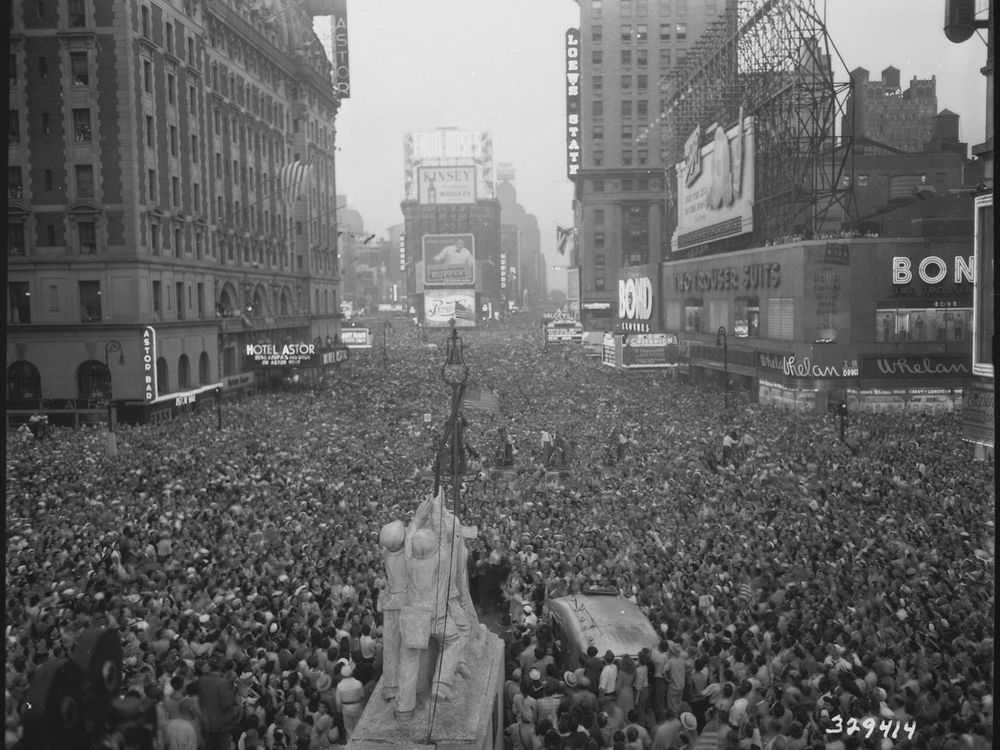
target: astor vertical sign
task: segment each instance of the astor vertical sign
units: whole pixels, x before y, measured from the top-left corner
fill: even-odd
[[[567,140],[567,174],[572,180],[577,176],[581,163],[581,125],[579,85],[580,79],[579,55],[580,51],[580,37],[578,29],[571,28],[566,31],[566,108]]]
[[[147,403],[154,401],[157,397],[156,366],[156,336],[154,327],[146,326],[143,331],[142,337],[143,367],[143,379],[144,399]]]
[[[350,98],[350,81],[346,0],[336,0],[331,3],[333,12],[331,19],[333,39],[333,82],[338,98],[345,99]]]

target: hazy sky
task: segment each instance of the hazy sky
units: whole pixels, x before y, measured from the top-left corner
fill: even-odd
[[[403,133],[452,126],[465,130],[491,130],[495,163],[511,162],[516,170],[515,184],[519,202],[539,219],[543,248],[552,265],[560,262],[555,250],[555,224],[572,225],[572,187],[566,176],[565,146],[564,31],[579,24],[579,5],[570,0],[347,0],[348,13],[351,95],[342,105],[337,117],[337,189],[363,217],[367,231],[386,237],[388,227],[402,222],[403,166]],[[945,0],[815,0],[818,11],[825,11],[830,34],[847,68],[866,67],[876,80],[889,64],[899,68],[902,82],[936,75],[938,106],[960,114],[960,137],[971,145],[985,140],[985,79],[978,71],[986,62],[985,32],[957,45],[948,41],[942,32]],[[559,272],[552,272],[549,281],[559,287]]]

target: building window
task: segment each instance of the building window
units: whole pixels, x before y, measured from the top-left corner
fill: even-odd
[[[629,24],[621,24],[621,33],[620,38],[623,43],[630,43],[632,39],[632,26]]]
[[[72,85],[75,87],[89,86],[89,61],[87,52],[81,51],[79,52],[70,52],[70,69]]]
[[[603,166],[604,162],[604,154],[603,150],[596,149],[591,152],[592,154],[591,158],[594,166]]]
[[[700,333],[703,328],[703,319],[704,311],[703,300],[699,298],[690,298],[685,301],[684,312],[684,328],[685,332],[694,333]]]
[[[165,25],[165,41],[166,51],[173,55],[174,52],[174,26],[168,22]]]
[[[177,319],[182,320],[184,319],[184,286],[183,282],[175,282],[175,295]]]
[[[159,281],[152,281],[152,300],[154,321],[160,321],[162,317],[162,283]]]
[[[899,308],[880,305],[876,312],[876,323],[875,340],[880,343],[899,342],[956,342],[971,341],[972,333],[970,324],[972,311],[968,308]]]
[[[195,41],[193,37],[188,37],[187,42],[187,61],[189,65],[195,66],[196,64]]]
[[[672,0],[659,0],[659,9],[660,15],[665,17],[670,16],[672,8]]]
[[[595,276],[595,291],[605,291],[605,286],[606,284],[605,277],[601,276]]]
[[[152,169],[148,169],[148,180],[147,193],[149,202],[154,202],[157,200],[156,179],[156,171]]]
[[[30,307],[30,294],[28,282],[8,282],[8,298],[10,301],[8,319],[11,324],[27,324],[31,322]]]
[[[605,246],[605,234],[602,230],[601,232],[594,232],[594,247],[597,249],[603,249]]]
[[[153,117],[147,115],[145,119],[146,121],[146,146],[150,148],[155,148],[155,123]]]
[[[172,206],[178,207],[181,205],[180,186],[180,181],[178,177],[172,175],[171,180]]]
[[[672,25],[669,23],[660,23],[660,41],[670,41],[671,37]]]
[[[632,0],[621,0],[621,17],[632,17]]]
[[[770,298],[767,304],[767,338],[779,340],[792,340],[794,333],[794,298]]]
[[[178,131],[176,126],[172,125],[169,128],[169,134],[170,152],[172,156],[177,156],[178,152]]]
[[[197,109],[196,94],[194,86],[188,86],[188,105],[189,113],[192,117],[197,115]]]
[[[83,255],[92,255],[96,254],[96,227],[94,222],[82,221],[77,223],[77,229],[80,252]]]
[[[639,149],[637,152],[637,165],[644,166],[648,164],[648,149]],[[642,190],[648,189],[648,182],[647,187],[643,188],[640,186]]]
[[[197,308],[198,318],[202,319],[205,318],[204,289],[204,283],[200,282],[197,285]]]
[[[144,92],[151,95],[153,90],[152,79],[152,63],[148,60],[143,60],[143,82]]]
[[[631,124],[623,124],[621,127],[621,137],[623,142],[630,143],[633,137],[633,129]],[[623,116],[625,113],[623,110]]]
[[[82,198],[90,198],[94,197],[94,178],[92,165],[88,164],[75,165],[77,197]]]
[[[600,94],[603,90],[603,75],[594,75],[592,78],[592,90],[594,94]]]
[[[150,242],[151,250],[154,255],[160,255],[160,244],[159,225],[155,222],[150,223]]]
[[[141,22],[140,27],[142,36],[148,39],[150,36],[150,12],[148,6],[142,6],[140,12],[140,18]]]
[[[176,105],[176,77],[172,74],[167,74],[167,98],[170,105]]]
[[[631,117],[632,113],[632,101],[627,99],[621,100],[621,117]]]
[[[637,77],[637,89],[639,92],[643,92],[647,90],[648,86],[648,76],[645,74],[638,74]]]
[[[642,99],[637,100],[636,109],[636,113],[638,117],[648,117],[648,100]]]
[[[672,58],[671,50],[668,48],[660,48],[660,67],[665,70],[671,66]]]
[[[598,44],[602,43],[602,25],[593,25],[591,30],[592,36],[592,41],[594,44]]]
[[[621,50],[621,65],[626,66],[630,66],[632,61],[631,56],[631,50]]]
[[[189,360],[186,354],[181,354],[178,360],[178,388],[182,389],[190,387],[190,365]]]
[[[676,37],[677,41],[686,41],[687,37],[687,23],[678,23],[676,26]],[[680,14],[680,7],[678,7],[678,14]]]
[[[592,50],[592,65],[602,65],[602,50]]]
[[[636,51],[637,67],[646,67],[648,64],[648,51],[645,49],[640,49]]]
[[[636,14],[640,17],[644,17],[648,15],[648,0],[636,0]]]
[[[24,237],[24,225],[21,223],[9,223],[7,229],[8,256],[22,256],[26,255],[26,249]]]
[[[43,133],[47,134],[51,134],[50,117],[48,113],[42,113],[41,117],[42,129]]]
[[[8,135],[10,144],[15,144],[20,143],[19,110],[9,110],[9,120]]]
[[[72,111],[74,140],[77,143],[88,143],[92,141],[91,113],[89,108],[74,108]]]
[[[686,16],[688,9],[688,5],[687,0],[676,0],[676,7],[677,15],[682,16]]]
[[[640,43],[648,41],[648,28],[647,24],[640,24],[637,26],[636,37],[636,41]]]
[[[592,102],[592,115],[595,117],[603,117],[603,101],[596,100]]]
[[[68,0],[68,14],[70,27],[82,27],[86,25],[86,7],[85,0]]]
[[[598,19],[602,17],[602,0],[591,0],[591,18]]]
[[[156,365],[157,375],[157,387],[160,393],[167,393],[171,392],[169,385],[169,372],[166,359],[162,357],[158,357]]]
[[[8,369],[8,388],[7,397],[11,400],[33,400],[42,398],[40,373],[32,363],[25,361],[18,361],[11,364]]]
[[[594,218],[594,223],[599,226],[603,226],[605,222],[605,209],[595,209],[593,214]]]
[[[599,253],[594,255],[594,263],[596,268],[604,269],[606,262],[606,257],[603,253]]]
[[[8,169],[8,198],[12,200],[19,200],[23,198],[22,175],[22,171],[20,166],[10,166]]]
[[[81,318],[82,322],[100,322],[102,318],[101,291],[101,286],[99,281],[80,281],[78,284],[81,309]]]
[[[632,80],[632,76],[630,73],[622,74],[621,83],[621,87],[622,91],[626,92],[631,89]]]
[[[719,327],[729,327],[729,299],[716,299],[708,301],[708,331],[717,331]]]
[[[603,124],[597,124],[592,127],[592,137],[595,142],[602,142],[604,137],[604,128]]]
[[[759,338],[759,298],[740,298],[735,299],[735,310],[733,331],[736,338]]]

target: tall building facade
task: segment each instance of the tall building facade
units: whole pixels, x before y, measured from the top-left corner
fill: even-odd
[[[338,327],[334,143],[338,102],[331,65],[315,35],[307,9],[293,3],[273,3],[265,9],[237,0],[102,2],[80,0],[40,3],[13,0],[10,6],[11,39],[9,105],[7,403],[9,412],[47,411],[53,420],[73,423],[100,419],[109,400],[128,419],[159,419],[223,390],[251,387],[269,372],[253,354],[263,346],[331,341]]]
[[[545,301],[545,265],[540,246],[540,233],[537,218],[517,202],[517,192],[513,183],[514,174],[512,168],[507,174],[501,174],[497,187],[497,196],[501,206],[502,236],[501,260],[504,279],[502,283],[503,303],[509,303],[518,308],[537,305]]]
[[[920,79],[913,77],[906,89],[901,89],[899,69],[890,66],[882,71],[880,81],[871,80],[869,71],[861,66],[852,70],[853,93],[847,100],[843,129],[846,136],[852,136],[856,139],[868,138],[905,152],[923,151],[934,132],[934,117],[937,113],[936,78]],[[958,140],[957,119],[954,140]]]
[[[648,126],[662,109],[661,78],[683,60],[707,25],[724,10],[725,0],[582,0],[579,34],[580,167],[575,176],[575,214],[579,252],[581,320],[587,329],[611,330],[617,307],[617,282],[621,269],[660,261],[668,240],[664,226],[664,158],[658,125]]]

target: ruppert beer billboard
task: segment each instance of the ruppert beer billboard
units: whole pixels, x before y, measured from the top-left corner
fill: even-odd
[[[423,254],[424,287],[472,287],[475,283],[475,253],[474,234],[442,234],[440,235],[426,235],[422,236]]]

